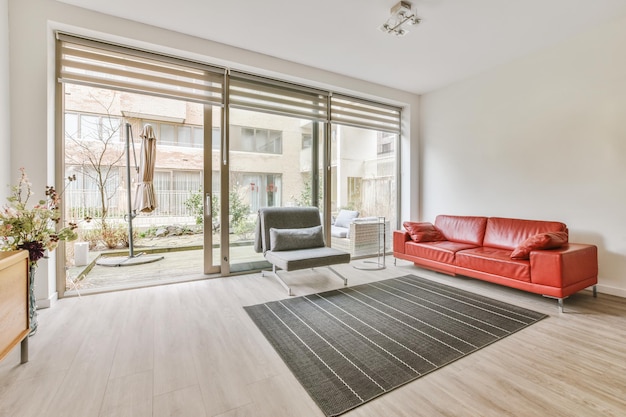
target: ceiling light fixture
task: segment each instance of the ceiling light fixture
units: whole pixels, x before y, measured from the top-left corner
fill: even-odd
[[[415,12],[411,10],[412,4],[406,1],[401,1],[391,8],[391,15],[383,25],[381,25],[379,29],[383,32],[397,36],[403,36],[409,31],[404,27],[407,25],[415,25],[420,23],[421,19],[416,16]]]

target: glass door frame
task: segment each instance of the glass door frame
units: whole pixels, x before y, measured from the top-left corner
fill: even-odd
[[[203,170],[204,213],[203,230],[203,274],[216,274],[221,272],[220,266],[214,264],[213,235],[212,203],[213,189],[213,148],[212,143],[213,121],[213,114],[214,106],[210,104],[204,104],[204,134],[203,159],[204,157]],[[218,249],[218,255],[223,247],[220,242]],[[220,147],[217,152],[224,152]]]
[[[220,254],[219,271],[223,277],[230,275],[230,241],[229,230],[230,226],[229,221],[229,198],[230,160],[229,156],[230,148],[229,144],[230,132],[230,71],[227,71],[224,77],[223,88],[223,97],[222,118],[220,152],[219,158],[220,164],[219,172],[220,178],[220,196],[219,200],[220,208]]]

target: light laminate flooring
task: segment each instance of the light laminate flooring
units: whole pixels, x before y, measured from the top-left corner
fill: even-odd
[[[0,364],[0,417],[149,417],[175,416],[196,417],[271,417],[324,416],[241,307],[287,297],[284,290],[275,280],[260,273],[61,299],[51,308],[39,311],[39,331],[30,340],[30,362],[20,366],[18,346]],[[600,294],[595,299],[587,290],[565,300],[565,314],[558,314],[555,300],[463,277],[450,277],[420,269],[400,260],[395,267],[388,257],[386,270],[363,271],[346,264],[336,267],[354,285],[410,274],[415,274],[551,315],[547,319],[344,414],[348,417],[385,416],[626,416],[626,299]],[[298,271],[287,274],[296,296],[342,287],[341,281],[325,268],[310,271]]]

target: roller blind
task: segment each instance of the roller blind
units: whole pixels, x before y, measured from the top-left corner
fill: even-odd
[[[84,38],[58,32],[58,81],[153,95],[216,105],[224,105],[224,83],[226,70],[222,68]],[[229,78],[228,101],[233,108],[259,111],[314,120],[396,133],[400,133],[400,108],[304,86],[231,70]]]
[[[400,134],[401,126],[401,112],[400,108],[383,104],[341,95],[333,94],[331,98],[331,122],[351,126],[372,129]]]
[[[210,66],[120,46],[59,33],[57,34],[59,53],[58,78],[60,82],[66,82],[147,94],[168,98],[183,99],[188,101],[221,105],[223,101],[223,84],[225,69]]]
[[[276,114],[296,117],[319,121],[328,121],[328,92],[308,87],[301,86],[257,76],[232,71],[229,80],[229,103],[232,108],[260,111]]]

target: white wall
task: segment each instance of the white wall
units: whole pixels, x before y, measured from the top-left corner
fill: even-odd
[[[8,0],[0,0],[0,100],[0,148],[3,152],[0,152],[0,205],[4,205],[6,198],[10,191],[8,186],[11,182],[10,147],[10,117],[9,94],[9,31],[8,8]]]
[[[416,146],[410,146],[417,143],[417,128],[410,129],[410,123],[416,124],[418,120],[418,97],[414,95],[290,62],[122,19],[93,12],[51,0],[9,0],[11,96],[11,170],[25,166],[36,190],[54,182],[54,85],[54,29],[63,29],[68,32],[116,42],[248,71],[352,94],[405,106],[403,117],[404,135],[402,139],[405,148],[404,159],[417,156]],[[48,268],[39,268],[37,275],[37,296],[40,304],[55,297],[54,261]],[[414,167],[406,166],[401,179],[405,201],[417,201],[417,186],[411,183],[411,178],[417,178]],[[410,217],[415,206],[403,202],[403,217]]]
[[[626,296],[626,55],[626,17],[597,28],[557,46],[421,97],[421,171],[423,190],[421,197],[421,217],[428,222],[441,213],[560,220],[569,225],[571,241],[595,244],[599,247],[599,291]]]

